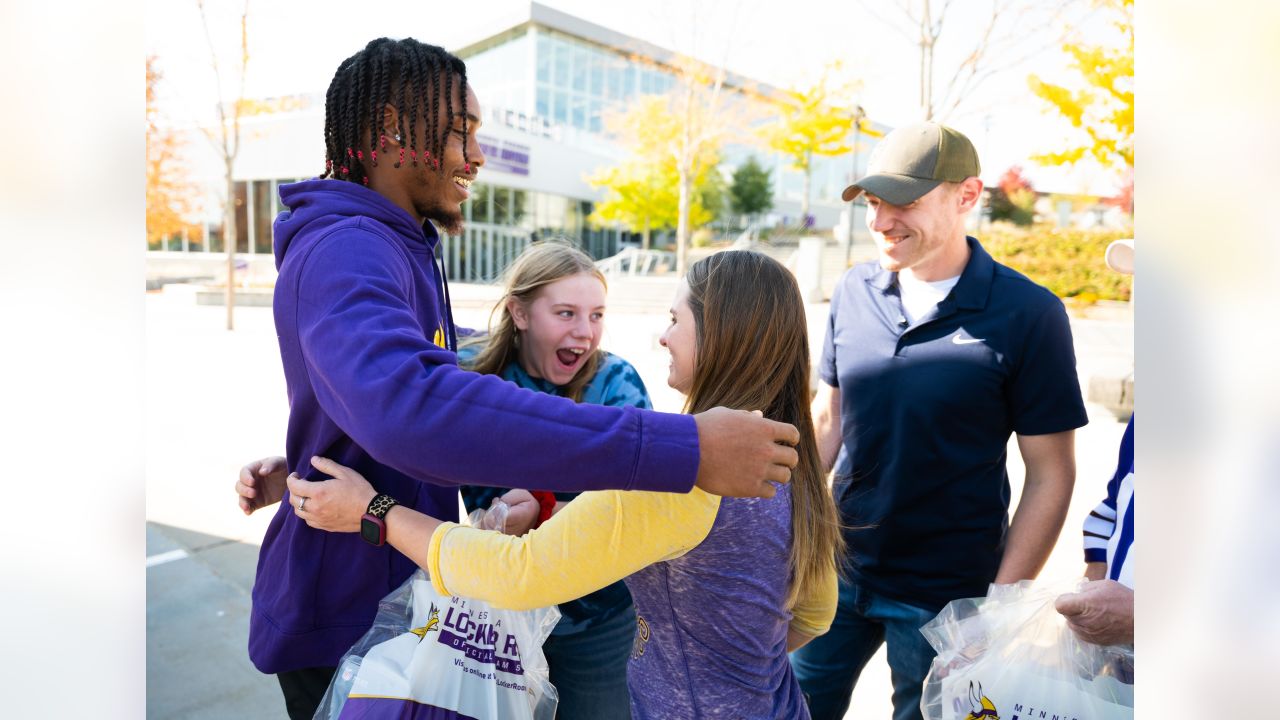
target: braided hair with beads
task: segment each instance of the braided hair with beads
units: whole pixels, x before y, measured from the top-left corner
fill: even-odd
[[[411,38],[393,40],[385,37],[373,40],[339,66],[326,93],[326,112],[324,132],[326,149],[325,168],[320,177],[369,184],[367,164],[377,166],[379,152],[386,150],[387,140],[382,128],[384,109],[388,104],[396,108],[400,147],[393,162],[397,168],[410,161],[415,167],[420,162],[438,171],[452,126],[452,88],[461,87],[461,111],[464,135],[467,131],[466,67],[463,61],[440,47],[423,43]],[[427,147],[418,148],[417,126],[420,110],[425,127]],[[445,106],[444,123],[439,114],[442,86]],[[470,162],[464,144],[463,161]]]

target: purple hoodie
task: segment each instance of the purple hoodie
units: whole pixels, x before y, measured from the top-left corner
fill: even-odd
[[[273,225],[278,276],[274,299],[274,314],[290,405],[286,451],[290,470],[310,479],[325,479],[308,464],[312,455],[324,455],[357,470],[379,490],[418,510],[444,520],[457,520],[457,484],[517,486],[554,491],[613,489],[689,492],[699,461],[696,426],[690,416],[590,405],[519,388],[495,376],[477,374],[457,368],[450,310],[433,254],[439,239],[430,223],[421,226],[379,193],[346,181],[312,180],[280,187],[286,207]],[[371,624],[380,599],[403,582],[415,566],[393,548],[368,546],[356,533],[329,533],[311,529],[296,517],[287,493],[264,537],[254,587],[249,646],[250,660],[265,674],[334,665]]]

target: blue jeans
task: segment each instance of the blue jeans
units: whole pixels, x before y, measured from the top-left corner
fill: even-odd
[[[581,632],[549,636],[543,647],[549,666],[550,681],[556,687],[559,697],[556,717],[561,720],[630,720],[630,702],[626,673],[636,630],[636,617],[632,605],[606,621]]]
[[[886,643],[893,687],[894,720],[921,720],[920,703],[923,683],[935,653],[918,629],[937,616],[938,611],[916,606],[877,594],[863,585],[841,580],[837,611],[831,630],[790,655],[793,670],[807,699],[813,720],[839,720],[845,716],[853,689],[863,668],[882,643]]]

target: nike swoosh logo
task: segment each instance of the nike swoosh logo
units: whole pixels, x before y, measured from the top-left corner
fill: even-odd
[[[969,338],[964,338],[958,334],[952,338],[953,343],[959,345],[964,345],[983,342],[983,339]]]

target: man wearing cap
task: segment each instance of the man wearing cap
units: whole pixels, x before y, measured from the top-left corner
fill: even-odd
[[[1132,644],[1134,640],[1134,557],[1132,552],[1134,540],[1134,421],[1131,415],[1121,443],[1116,469],[1107,486],[1107,495],[1083,522],[1083,540],[1087,582],[1076,592],[1059,596],[1055,607],[1067,620],[1068,624],[1080,639],[1097,644]],[[1115,241],[1109,245],[1105,257],[1107,265],[1114,271],[1128,275],[1133,275],[1135,251],[1133,239]]]
[[[920,718],[920,692],[934,653],[918,630],[954,598],[986,596],[989,582],[1008,583],[1037,576],[1054,545],[1065,518],[1074,481],[1074,430],[1087,422],[1075,368],[1073,344],[1063,304],[1052,293],[992,259],[975,238],[965,236],[965,219],[980,201],[983,186],[976,151],[965,135],[934,122],[895,129],[878,145],[869,163],[869,174],[843,191],[846,202],[865,192],[868,226],[879,250],[879,262],[856,265],[843,276],[833,293],[813,412],[823,462],[836,470],[833,490],[846,528],[848,581],[842,581],[836,621],[829,632],[791,656],[814,719],[843,718],[858,674],[883,642],[892,674],[894,719]],[[1006,448],[1014,432],[1027,470],[1019,505],[1010,522]]]

